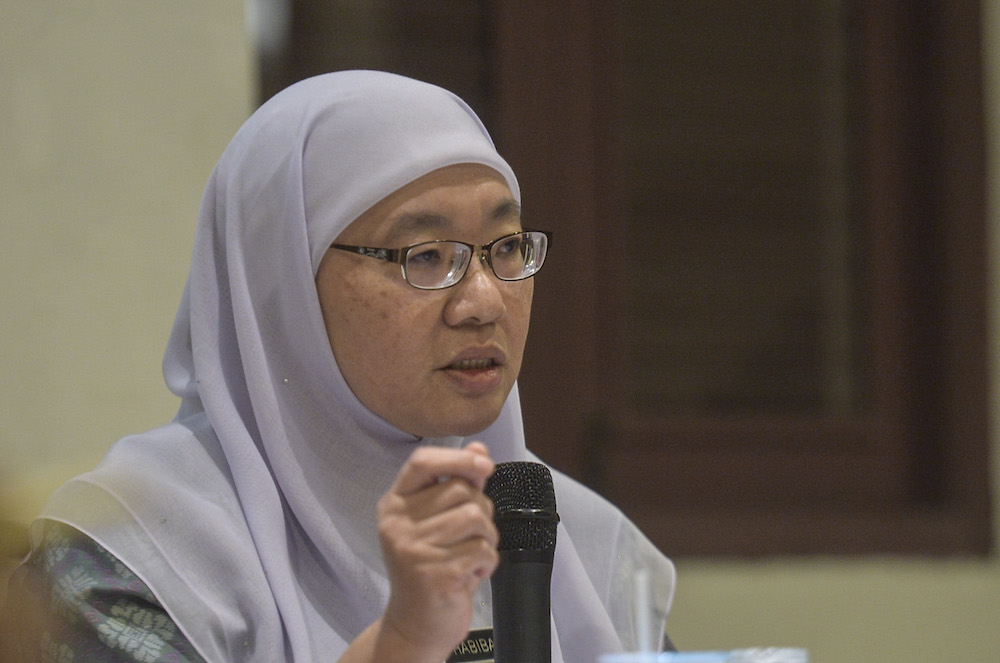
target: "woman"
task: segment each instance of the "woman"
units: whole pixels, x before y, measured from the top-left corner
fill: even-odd
[[[442,662],[473,631],[487,638],[491,620],[489,576],[498,562],[490,502],[481,491],[496,461],[538,460],[525,448],[516,385],[528,324],[533,275],[542,265],[549,237],[521,227],[518,183],[474,114],[459,98],[435,86],[380,72],[339,72],[299,82],[263,105],[238,132],[211,176],[201,208],[191,270],[164,359],[165,381],[182,403],[173,423],[118,442],[94,471],[70,481],[56,493],[33,528],[33,555],[17,582],[53,599],[53,622],[40,637],[51,659],[69,651],[106,660],[313,661]],[[652,571],[656,609],[665,617],[673,591],[673,567],[615,508],[557,471],[554,480],[561,521],[552,581],[553,661],[584,662],[634,644],[629,579],[640,568]]]

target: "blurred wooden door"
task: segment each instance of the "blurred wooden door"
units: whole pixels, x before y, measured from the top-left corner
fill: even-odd
[[[985,553],[989,548],[985,181],[978,2],[923,1],[776,3],[670,1],[363,3],[298,1],[290,46],[270,67],[273,88],[322,70],[356,67],[384,68],[438,83],[464,96],[480,113],[521,180],[526,223],[555,231],[554,252],[537,283],[528,353],[520,382],[528,444],[544,458],[612,498],[670,555],[868,552]]]

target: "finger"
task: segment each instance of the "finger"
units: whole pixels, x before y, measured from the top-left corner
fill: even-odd
[[[478,582],[489,576],[496,568],[499,563],[499,551],[483,539],[470,539],[447,549],[435,549],[436,555],[420,564],[423,577],[421,583],[438,591],[446,591],[449,587],[454,588],[453,582],[458,582],[469,587],[473,592]]]
[[[480,491],[495,467],[492,460],[477,449],[455,449],[439,447],[422,447],[415,450],[404,465],[394,483],[393,491],[403,495],[409,495],[439,483],[442,477],[464,479]]]
[[[420,521],[417,527],[416,536],[438,547],[452,547],[470,540],[482,539],[493,548],[499,544],[499,533],[494,523],[489,509],[481,502],[470,501],[441,513]]]
[[[464,447],[465,449],[484,456],[488,458],[490,457],[489,451],[487,446],[483,442],[475,441],[470,443]]]
[[[468,502],[476,502],[491,519],[494,510],[492,501],[480,490],[464,479],[451,478],[431,485],[415,493],[403,496],[403,507],[408,515],[415,520],[421,520],[443,512]]]
[[[453,567],[458,573],[469,574],[474,578],[476,583],[490,576],[499,564],[499,553],[495,547],[482,539],[474,539],[461,543],[453,548],[454,555],[452,559]],[[474,584],[471,589],[476,589]]]

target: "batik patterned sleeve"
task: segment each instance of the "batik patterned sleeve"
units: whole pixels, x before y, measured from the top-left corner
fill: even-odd
[[[117,663],[199,663],[203,661],[146,585],[120,561],[95,542],[73,528],[55,523],[46,523],[42,544],[15,573],[9,587],[7,609],[18,612],[18,606],[35,614],[30,618],[13,614],[11,619],[24,623],[25,628],[19,629],[17,646],[27,660],[39,660],[52,663],[77,663],[85,661],[105,661]]]

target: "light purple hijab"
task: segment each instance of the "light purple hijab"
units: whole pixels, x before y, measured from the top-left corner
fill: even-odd
[[[517,180],[474,113],[463,101],[441,88],[387,73],[356,71],[322,75],[293,85],[264,104],[241,128],[220,159],[203,197],[189,277],[163,361],[167,385],[183,401],[176,419],[164,427],[119,441],[96,469],[67,483],[55,493],[41,516],[77,527],[112,552],[146,583],[194,646],[209,661],[332,661],[383,611],[390,591],[375,529],[375,504],[417,445],[461,446],[475,438],[486,443],[495,461],[538,460],[526,450],[516,385],[496,422],[474,438],[420,439],[399,430],[372,413],[354,396],[337,367],[321,316],[314,276],[327,247],[351,221],[384,197],[431,171],[457,163],[481,163],[502,174],[516,200],[520,198]],[[673,594],[674,568],[618,510],[580,484],[554,472],[561,517],[552,587],[554,663],[591,663],[598,654],[635,646],[630,580],[637,569],[651,571],[654,613],[665,620]],[[482,583],[472,629],[491,626],[489,582]]]

